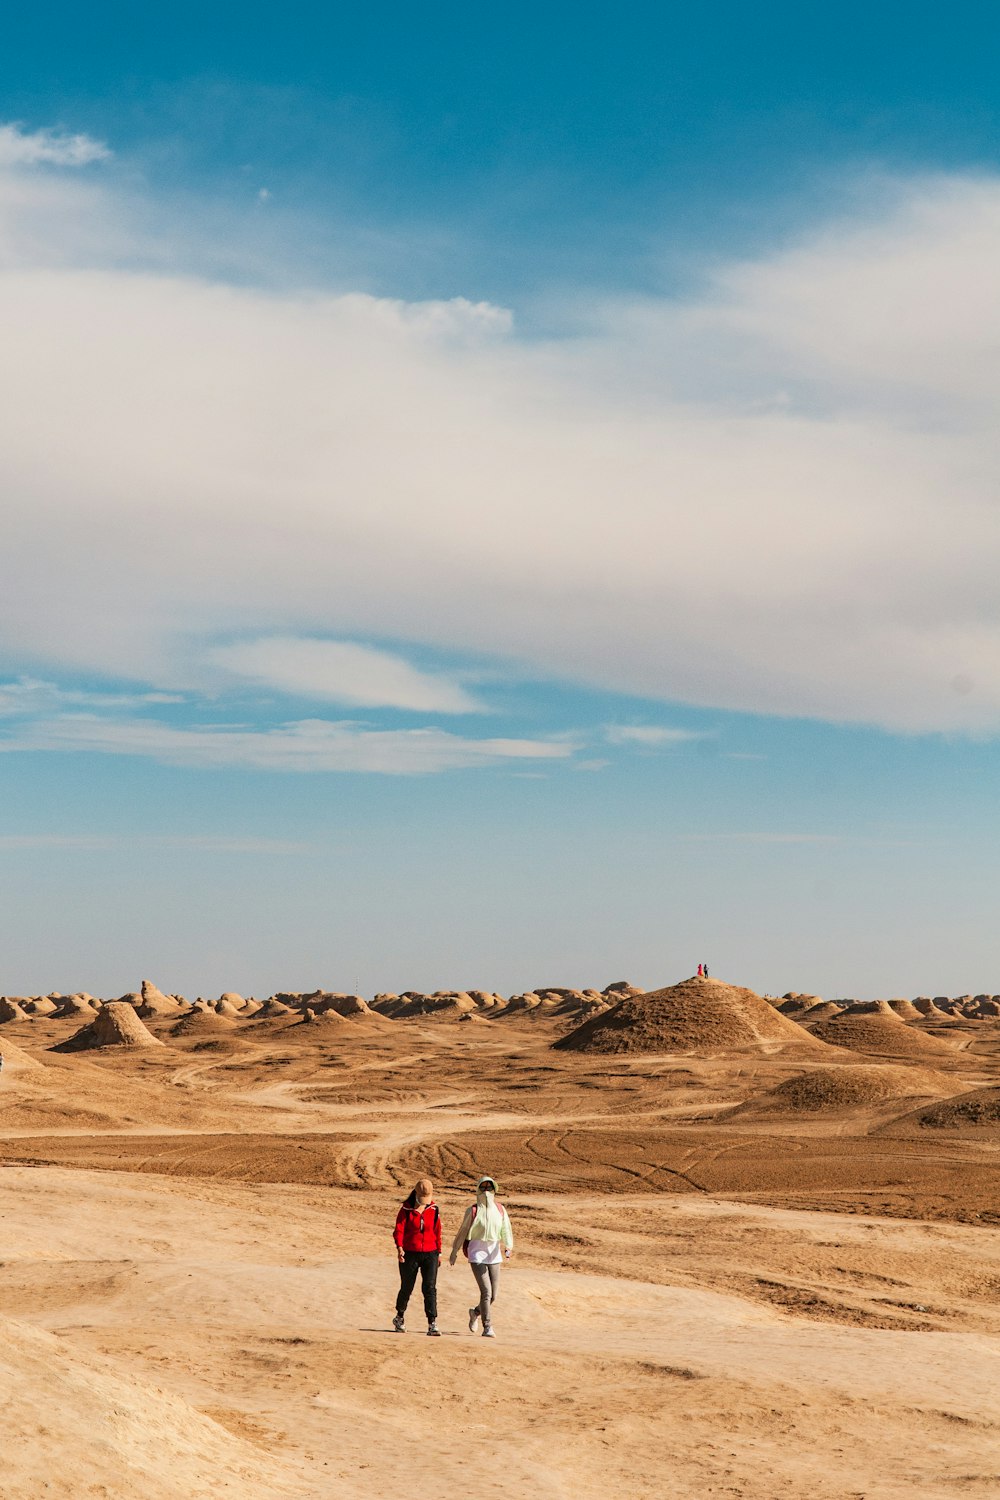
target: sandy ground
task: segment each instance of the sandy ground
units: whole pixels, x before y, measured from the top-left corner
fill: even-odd
[[[349,1022],[328,1036],[291,1018],[184,1038],[151,1021],[166,1046],[143,1053],[51,1054],[73,1025],[37,1020],[0,1027],[0,1049],[27,1053],[0,1080],[0,1298],[6,1323],[0,1363],[5,1394],[4,1500],[166,1500],[376,1497],[420,1488],[448,1500],[488,1487],[539,1500],[618,1496],[838,1500],[1000,1496],[1000,1186],[1000,1129],[924,1125],[926,1106],[1000,1083],[1000,1023],[922,1029],[950,1040],[944,1060],[914,1067],[912,1095],[893,1062],[893,1097],[846,1109],[791,1111],[774,1104],[775,1088],[810,1065],[776,1056],[597,1057],[551,1050],[561,1030],[548,1020]],[[422,1170],[434,1175],[446,1230],[455,1228],[481,1170],[498,1174],[519,1243],[504,1273],[493,1342],[468,1335],[473,1283],[466,1264],[441,1268],[441,1340],[427,1340],[417,1293],[403,1338],[390,1331],[397,1276],[389,1233],[402,1192]]]

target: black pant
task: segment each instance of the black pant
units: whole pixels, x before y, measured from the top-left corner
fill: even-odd
[[[396,1315],[403,1316],[414,1288],[419,1270],[421,1277],[424,1307],[428,1323],[435,1322],[437,1315],[437,1294],[436,1287],[439,1256],[437,1252],[405,1251],[405,1261],[400,1263],[400,1289],[396,1301]]]

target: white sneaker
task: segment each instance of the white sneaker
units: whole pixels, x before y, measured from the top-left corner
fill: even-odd
[[[468,1324],[470,1333],[475,1333],[480,1317],[480,1311],[478,1305],[469,1309],[469,1319]]]
[[[495,1337],[492,1327],[484,1328],[482,1336],[486,1338],[491,1338]]]

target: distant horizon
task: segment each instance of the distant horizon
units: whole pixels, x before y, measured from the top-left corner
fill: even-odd
[[[244,990],[234,986],[222,987],[217,994],[211,986],[208,993],[168,989],[152,981],[160,992],[191,1004],[200,1001],[216,1001],[226,994],[238,994],[244,999],[264,1000],[280,994],[306,996],[318,994],[356,995],[369,1002],[379,994],[398,995],[409,993],[428,996],[466,993],[481,991],[510,998],[523,994],[543,994],[552,989],[595,990],[602,994],[613,985],[624,982],[635,985],[646,994],[699,977],[693,973],[656,984],[642,985],[627,976],[597,984],[557,982],[511,989],[472,984],[449,988],[441,984],[430,990],[408,985],[396,990],[385,988],[352,990],[320,985],[297,988],[286,985]],[[879,1000],[887,1000],[996,998],[1000,991],[920,991],[910,995],[892,994],[865,996],[854,994],[825,994],[810,990],[767,990],[711,973],[708,978],[733,986],[751,989],[763,997],[784,999],[796,995],[815,995],[817,999],[867,1004]],[[72,990],[38,990],[0,991],[0,999],[16,1000],[20,999],[67,998],[83,994],[104,1002],[118,1001],[129,995],[140,994],[143,980],[137,986],[112,992],[93,991],[85,986]]]

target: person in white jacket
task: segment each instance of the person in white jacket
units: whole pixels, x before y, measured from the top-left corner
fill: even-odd
[[[494,1337],[491,1310],[498,1293],[500,1269],[503,1260],[510,1258],[515,1245],[509,1216],[504,1206],[496,1201],[496,1183],[492,1177],[485,1176],[477,1184],[476,1203],[467,1209],[454,1241],[449,1260],[451,1266],[455,1266],[460,1249],[467,1255],[480,1292],[479,1305],[469,1308],[469,1331],[475,1333],[477,1324],[482,1321],[482,1337]]]

